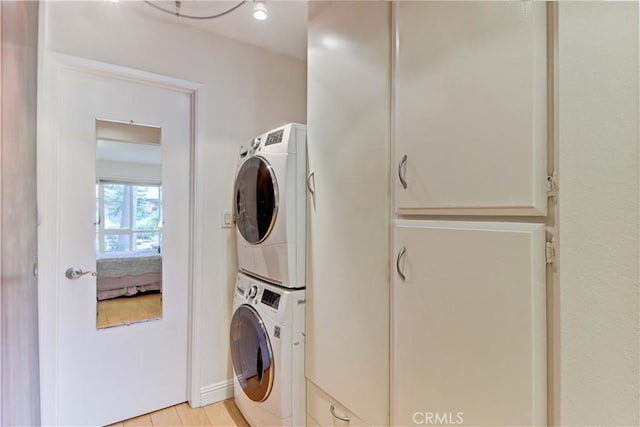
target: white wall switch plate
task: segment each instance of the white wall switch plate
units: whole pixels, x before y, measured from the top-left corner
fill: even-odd
[[[221,227],[224,228],[231,228],[233,225],[233,216],[231,212],[232,211],[222,211],[221,214]]]

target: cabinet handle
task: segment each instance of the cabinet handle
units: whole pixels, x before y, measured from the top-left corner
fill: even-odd
[[[401,279],[404,281],[406,280],[406,277],[402,270],[400,266],[401,258],[405,255],[406,251],[406,247],[402,247],[399,252],[397,256],[396,262],[396,266],[397,272]]]
[[[335,413],[335,409],[334,405],[330,405],[330,411],[332,416],[337,419],[341,421],[348,422],[350,422],[350,418],[348,417],[344,417],[340,416]]]
[[[398,176],[402,186],[405,190],[407,188],[407,184],[403,171],[406,172],[406,168],[405,168],[408,156],[405,154],[400,162],[398,166]]]
[[[306,185],[308,190],[310,194],[315,195],[315,181],[314,172],[310,172],[306,180]],[[313,189],[311,186],[311,180],[313,177],[314,187]]]

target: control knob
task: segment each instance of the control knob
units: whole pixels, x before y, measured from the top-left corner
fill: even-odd
[[[254,298],[257,294],[258,290],[257,286],[254,285],[249,289],[248,296],[249,299]]]

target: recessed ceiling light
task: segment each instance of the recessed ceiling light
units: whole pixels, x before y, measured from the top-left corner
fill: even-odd
[[[258,20],[266,20],[268,16],[266,8],[263,0],[254,0],[253,17]]]

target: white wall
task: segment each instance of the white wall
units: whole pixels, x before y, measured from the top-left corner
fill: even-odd
[[[1,379],[0,426],[40,425],[39,392],[38,323],[37,300],[37,280],[33,273],[34,264],[37,260],[36,223],[36,120],[37,34],[38,6],[36,2],[5,2],[0,2],[1,22],[1,62],[2,66],[1,93],[1,191],[1,235],[0,244],[1,274],[1,342],[2,356],[0,374]]]
[[[194,279],[202,285],[202,293],[197,302],[200,306],[202,331],[195,348],[200,360],[199,386],[204,393],[203,401],[194,398],[194,403],[206,404],[224,396],[229,391],[228,382],[232,376],[228,345],[228,328],[231,315],[232,291],[236,270],[234,229],[222,229],[220,212],[231,209],[233,181],[239,144],[268,129],[290,121],[304,123],[306,119],[306,66],[305,62],[210,34],[190,29],[180,24],[170,24],[156,20],[140,12],[141,2],[44,2],[41,28],[45,48],[51,50],[201,83],[197,103],[197,216],[197,234],[205,237],[196,255],[198,270]]]
[[[560,328],[560,413],[555,422],[565,426],[579,425],[618,426],[640,425],[639,290],[639,115],[639,61],[638,2],[560,2],[558,16],[559,104],[560,260]]]

